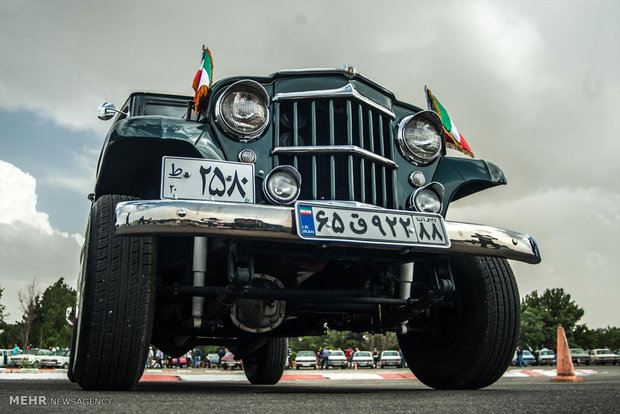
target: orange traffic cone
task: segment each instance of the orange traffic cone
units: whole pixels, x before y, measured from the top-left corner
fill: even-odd
[[[557,376],[552,378],[552,381],[557,382],[583,382],[582,378],[576,377],[574,368],[564,329],[560,324],[557,329]]]

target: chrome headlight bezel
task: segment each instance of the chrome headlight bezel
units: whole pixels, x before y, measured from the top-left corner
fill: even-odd
[[[445,146],[442,132],[443,128],[441,120],[437,114],[433,111],[422,111],[415,114],[407,116],[400,121],[397,134],[398,148],[403,157],[415,165],[422,166],[428,165],[438,158],[444,152]],[[405,130],[410,122],[420,120],[424,121],[435,129],[437,135],[438,145],[437,150],[429,156],[422,156],[414,144],[410,144],[405,137]]]
[[[441,183],[437,182],[432,182],[415,190],[409,197],[407,201],[407,208],[415,211],[431,213],[439,214],[444,210],[445,188]],[[419,198],[421,194],[426,191],[431,191],[436,194],[439,201],[439,208],[435,211],[425,211],[420,205]]]
[[[215,108],[215,120],[227,134],[231,138],[240,142],[251,142],[259,139],[262,134],[268,126],[270,121],[270,98],[264,87],[259,83],[249,79],[245,79],[236,82],[228,86],[219,96],[216,101]],[[262,101],[266,111],[265,122],[260,127],[253,131],[244,131],[237,128],[228,121],[226,116],[222,113],[222,102],[229,94],[237,91],[248,91],[257,95]]]
[[[274,168],[265,178],[263,181],[263,192],[266,198],[270,203],[278,205],[291,205],[297,201],[301,192],[302,179],[301,175],[293,166],[287,165],[283,165]],[[282,200],[272,193],[269,185],[272,178],[277,174],[282,172],[287,173],[297,183],[297,190],[293,197],[289,200]]]

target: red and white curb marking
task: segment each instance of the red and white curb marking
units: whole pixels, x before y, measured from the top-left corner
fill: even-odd
[[[248,382],[243,372],[233,373],[220,373],[222,371],[198,373],[196,371],[172,370],[148,371],[141,378],[140,382],[175,382],[179,381],[188,382]],[[357,372],[333,373],[329,372],[323,373],[291,373],[285,372],[280,381],[334,380],[373,380],[396,379],[414,379],[415,377],[411,372],[380,373],[365,373]],[[40,370],[28,370],[29,372],[10,370],[0,370],[0,380],[67,380],[66,370]],[[557,375],[556,370],[544,369],[512,369],[505,372],[503,378],[545,377],[553,377]],[[588,369],[576,369],[576,376],[585,376],[599,373],[597,371]]]
[[[411,379],[415,378],[413,374],[409,373],[392,373],[379,374],[357,373],[336,373],[314,374],[289,374],[285,373],[282,377],[280,381],[295,381],[318,380],[371,380],[394,379]],[[162,374],[146,374],[140,379],[145,382],[156,381],[173,381],[196,382],[248,382],[245,375],[225,374],[180,374],[176,375]]]
[[[550,377],[555,377],[557,374],[557,370],[535,369],[524,369],[522,370],[513,370],[505,371],[507,372],[502,376],[506,378],[511,377]],[[575,369],[576,376],[584,376],[598,373],[597,371],[586,369]]]

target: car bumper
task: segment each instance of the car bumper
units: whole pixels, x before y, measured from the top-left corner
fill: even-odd
[[[266,240],[304,244],[326,244],[326,242],[308,241],[301,239],[297,234],[293,207],[286,207],[250,204],[201,201],[157,200],[138,200],[118,203],[116,207],[116,233],[122,235],[185,235]],[[451,243],[450,248],[430,247],[396,246],[370,242],[356,243],[357,247],[399,251],[471,254],[485,256],[495,256],[535,264],[541,261],[539,250],[536,242],[531,235],[483,225],[446,221],[446,227]],[[334,246],[351,246],[348,242],[328,242]]]
[[[372,361],[366,361],[368,360],[360,361],[355,361],[354,359],[353,363],[355,364],[356,363],[358,367],[368,367],[374,365],[374,362]]]
[[[617,363],[617,359],[615,358],[599,358],[595,361],[594,361],[595,363],[600,364],[612,364]]]
[[[315,367],[316,365],[316,361],[309,361],[311,362],[305,361],[296,361],[295,364],[296,366],[301,367]]]
[[[328,359],[328,365],[331,366],[338,366],[336,367],[347,366],[348,364],[348,362],[346,361],[329,361]]]

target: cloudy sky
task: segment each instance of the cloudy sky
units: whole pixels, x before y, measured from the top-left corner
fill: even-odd
[[[482,192],[452,205],[447,219],[484,223],[534,234],[540,245],[544,262],[535,266],[513,262],[521,294],[562,286],[586,311],[583,321],[591,327],[620,326],[618,235],[620,231],[620,90],[619,1],[610,1],[292,1],[4,1],[0,1],[0,286],[5,289],[2,299],[13,321],[22,317],[17,302],[17,291],[36,276],[43,288],[63,276],[74,286],[79,268],[79,253],[90,205],[85,196],[93,190],[96,161],[109,124],[97,120],[94,109],[106,99],[121,105],[132,90],[161,90],[191,94],[191,83],[199,62],[201,45],[206,43],[214,54],[215,80],[237,75],[266,75],[283,68],[332,67],[350,63],[367,76],[393,91],[399,99],[425,107],[423,87],[427,84],[447,108],[478,158],[489,160],[504,168],[510,185]]]

